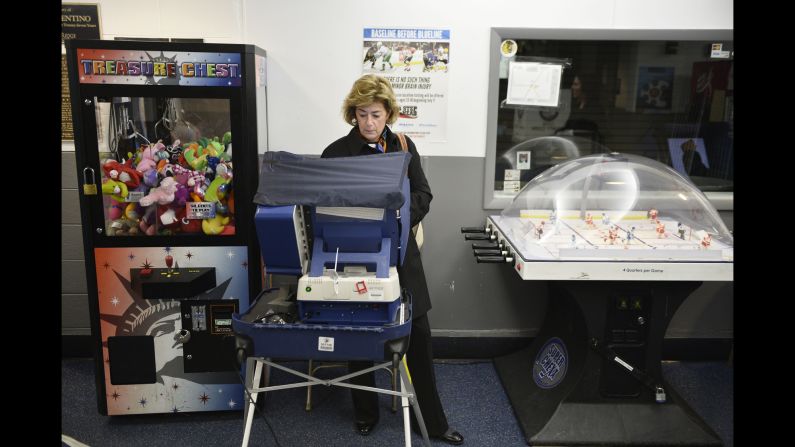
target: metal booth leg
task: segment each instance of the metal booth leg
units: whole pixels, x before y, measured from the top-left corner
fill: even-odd
[[[431,447],[429,438],[422,414],[416,398],[416,393],[411,383],[408,378],[408,373],[404,361],[399,361],[399,367],[401,386],[401,392],[410,394],[411,398],[401,397],[403,410],[405,446],[411,446],[411,438],[410,421],[408,409],[409,402],[412,407],[423,437],[423,442],[426,447]]]
[[[244,394],[248,396],[247,403],[244,412],[244,416],[246,421],[245,426],[242,447],[248,446],[255,408],[259,392],[251,392],[250,395],[248,391],[259,387],[263,365],[259,358],[253,357],[247,357],[246,377]]]

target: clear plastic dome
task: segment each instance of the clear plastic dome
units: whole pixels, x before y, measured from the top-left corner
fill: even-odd
[[[509,206],[493,219],[525,260],[565,260],[569,259],[733,262],[733,238],[714,207],[696,186],[672,168],[649,158],[628,154],[607,153],[586,156],[561,163],[539,174],[522,189]]]

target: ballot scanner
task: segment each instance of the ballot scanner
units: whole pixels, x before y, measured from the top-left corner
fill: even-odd
[[[400,307],[401,289],[396,266],[403,262],[408,241],[410,196],[408,180],[405,176],[409,156],[398,154],[386,154],[368,157],[347,157],[335,159],[284,159],[275,154],[274,161],[264,164],[271,172],[254,201],[260,201],[255,216],[255,224],[266,272],[300,275],[297,288],[298,316],[303,323],[334,323],[358,325],[383,325],[394,321]]]

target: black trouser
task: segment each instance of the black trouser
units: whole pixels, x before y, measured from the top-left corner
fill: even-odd
[[[409,371],[420,408],[429,436],[442,436],[448,429],[448,423],[438,393],[433,365],[433,358],[430,326],[426,314],[412,320],[412,324],[409,347],[406,356]],[[379,419],[379,393],[368,391],[352,389],[352,393],[356,422],[375,424]],[[375,387],[375,381],[374,372],[351,378],[350,382],[359,385]],[[367,361],[349,362],[349,371],[354,372],[373,366],[373,362]],[[414,422],[414,412],[410,410],[412,422]]]

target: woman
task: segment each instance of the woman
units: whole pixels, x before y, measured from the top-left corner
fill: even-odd
[[[403,265],[398,268],[400,286],[413,293],[413,317],[409,348],[406,354],[407,362],[418,401],[429,436],[454,445],[463,444],[463,436],[449,427],[437,390],[433,368],[430,326],[426,315],[431,305],[420,254],[413,233],[409,231],[409,241]],[[385,78],[371,74],[360,77],[353,85],[343,104],[342,110],[345,121],[354,127],[347,135],[330,144],[322,153],[323,158],[365,155],[402,151],[398,137],[386,126],[395,122],[399,114],[399,108],[390,82]],[[413,142],[407,137],[408,151],[412,154],[408,169],[411,192],[410,214],[412,227],[418,224],[428,212],[432,196],[431,191],[421,166],[419,155]],[[379,420],[378,393],[353,389],[352,393],[356,419],[356,429],[363,436],[369,435]],[[373,372],[350,379],[352,383],[372,387],[376,385]],[[349,367],[352,373],[372,366],[373,362],[350,362]]]

